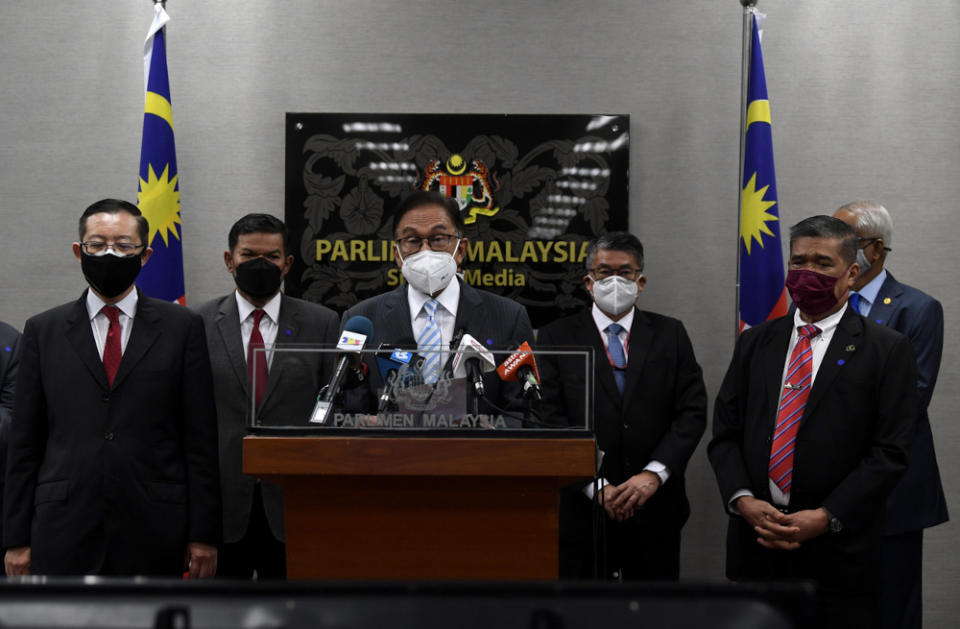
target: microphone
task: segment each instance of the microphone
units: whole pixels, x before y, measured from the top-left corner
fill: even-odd
[[[455,352],[459,347],[466,331],[461,327],[455,334],[448,345],[450,352],[441,372],[441,379],[447,379],[453,377],[453,361],[455,357]]]
[[[524,398],[542,399],[539,376],[533,351],[525,340],[496,370],[502,380],[522,383]]]
[[[401,379],[401,370],[407,365],[406,378],[419,371],[417,366],[420,361],[418,355],[411,350],[403,349],[404,345],[408,346],[414,344],[403,342],[399,345],[393,346],[381,343],[376,356],[378,368],[384,384],[378,403],[377,414],[384,412],[394,400],[394,391]]]
[[[452,365],[454,377],[466,377],[473,386],[478,398],[485,398],[485,391],[482,379],[482,374],[493,370],[497,367],[492,353],[469,334],[464,334],[453,360]]]
[[[337,347],[342,352],[338,361],[330,382],[321,389],[318,399],[310,419],[310,423],[329,424],[334,400],[341,391],[347,370],[351,363],[355,364],[361,359],[361,355],[368,338],[373,336],[373,324],[367,317],[357,315],[350,318],[346,323],[340,337]]]

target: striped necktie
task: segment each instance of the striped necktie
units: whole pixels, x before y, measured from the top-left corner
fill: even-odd
[[[798,341],[791,355],[780,402],[769,462],[769,478],[786,494],[791,490],[795,441],[812,384],[812,353],[811,339],[821,333],[820,329],[813,325],[798,327]]]
[[[418,351],[424,358],[422,373],[425,383],[432,383],[438,381],[441,344],[441,332],[436,320],[436,313],[439,303],[432,298],[425,302],[423,308],[427,316],[427,323],[417,340]]]

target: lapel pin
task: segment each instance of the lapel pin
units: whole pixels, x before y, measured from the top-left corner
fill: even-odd
[[[852,352],[856,350],[855,345],[851,344],[849,345],[847,345],[845,349],[846,352]]]
[[[889,305],[892,301],[893,300],[889,297],[885,297],[887,298],[884,298],[883,302],[885,305]]]
[[[844,365],[846,360],[840,359],[837,361],[837,365],[840,366]]]
[[[882,319],[878,319],[877,318],[876,323],[881,324],[883,323],[883,320]]]
[[[288,328],[288,329],[285,330],[285,334],[288,336],[290,336],[292,334],[292,330]]]

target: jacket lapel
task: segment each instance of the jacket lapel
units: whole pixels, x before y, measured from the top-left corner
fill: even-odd
[[[454,328],[454,334],[460,330],[487,330],[491,329],[487,322],[486,310],[482,299],[477,290],[460,281],[460,296]],[[493,343],[487,343],[488,339],[478,337],[477,341],[485,346],[493,345],[498,346],[508,343],[522,343],[525,339],[490,339]]]
[[[639,390],[639,384],[645,360],[649,354],[653,339],[653,331],[649,320],[643,312],[635,308],[634,317],[629,336],[628,356],[625,387],[622,408],[629,408],[634,393]]]
[[[403,283],[389,295],[384,304],[384,315],[382,320],[374,322],[375,328],[374,334],[378,342],[403,342],[408,339],[412,339],[416,342],[413,332],[408,303],[406,295],[407,284]],[[387,326],[388,322],[391,330],[378,330],[376,326],[382,325]]]
[[[621,404],[621,398],[603,340],[591,313],[592,306],[581,313],[576,320],[578,325],[576,344],[593,347],[595,363],[594,382],[595,397],[602,395],[613,401],[617,404]]]
[[[292,300],[285,295],[281,295],[281,299],[275,347],[296,343],[301,327],[301,323],[299,319],[299,312]],[[282,373],[289,357],[289,353],[274,351],[263,398],[260,409],[265,408],[272,393],[277,387],[283,377]]]
[[[138,300],[132,329],[114,381],[114,388],[118,387],[137,365],[161,334],[158,325],[160,315],[151,302],[140,290],[136,289],[138,293]]]
[[[806,405],[801,423],[805,422],[848,361],[853,357],[862,338],[863,328],[862,318],[851,308],[847,308],[836,329],[818,370]]]
[[[765,383],[765,394],[770,412],[765,415],[769,418],[771,431],[776,422],[782,390],[783,373],[791,338],[794,319],[793,314],[788,314],[773,323],[762,340],[762,348],[759,354],[763,356],[761,367],[763,371],[761,377]]]
[[[243,391],[245,399],[249,400],[248,379],[246,360],[243,351],[243,345],[240,327],[239,314],[235,293],[230,293],[221,302],[217,318],[215,322],[222,346]]]
[[[889,322],[892,318],[896,309],[900,307],[900,299],[903,293],[902,286],[893,277],[888,271],[887,277],[883,283],[879,292],[878,291],[876,302],[871,306],[868,318],[882,325],[890,326]]]
[[[104,391],[109,389],[102,361],[96,346],[86,306],[86,290],[73,306],[67,320],[66,336],[81,360],[96,381]]]

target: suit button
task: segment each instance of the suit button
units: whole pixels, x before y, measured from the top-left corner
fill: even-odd
[[[110,395],[107,393],[106,393],[102,395],[102,401],[107,402],[110,400]]]
[[[110,432],[108,432],[104,434],[104,439],[108,441],[112,441],[114,438],[114,433]]]
[[[625,430],[629,429],[629,426],[626,422],[625,424],[624,422],[623,427]]]

